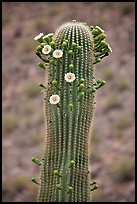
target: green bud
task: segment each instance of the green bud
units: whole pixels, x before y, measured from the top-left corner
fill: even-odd
[[[83,98],[84,96],[84,92],[80,92],[79,95],[80,98]]]
[[[96,184],[96,181],[93,181],[89,184],[92,185]]]
[[[73,63],[72,65],[71,63],[69,66],[70,71],[72,71],[74,67]]]
[[[51,47],[55,47],[55,42],[53,41],[50,42]]]
[[[54,60],[52,59],[50,59],[49,62],[50,64],[54,64]]]
[[[41,62],[39,62],[38,65],[40,68],[45,69],[45,67],[43,63]]]
[[[42,50],[42,48],[39,44],[39,46],[37,46],[36,50],[39,52],[43,51]]]
[[[101,34],[100,39],[103,40],[106,38],[106,34]]]
[[[70,162],[70,166],[68,167],[73,167],[75,163],[74,160],[71,160]]]
[[[82,82],[79,86],[79,89],[82,90],[86,87],[85,86]]]
[[[67,43],[70,41],[66,40],[64,41]]]
[[[68,188],[67,194],[70,194],[71,193],[73,188],[70,186]]]
[[[94,62],[92,63],[94,64],[99,63],[101,60],[101,58],[96,58]]]
[[[100,33],[104,33],[105,31],[98,26],[95,26],[95,30],[96,28]]]
[[[99,33],[99,31],[98,30],[94,28],[92,31],[92,33],[94,36],[94,37],[98,35]]]
[[[56,188],[57,190],[61,190],[62,188],[63,187],[59,184],[56,184]]]
[[[78,51],[81,51],[81,46],[79,46],[77,47]]]
[[[39,185],[41,184],[34,178],[36,177],[32,177],[31,181],[36,184]]]
[[[53,86],[56,87],[59,91],[60,89],[60,88],[57,81],[55,80],[53,80],[52,83]],[[56,105],[59,106],[59,104]]]
[[[102,48],[107,47],[107,43],[105,41],[101,41],[100,43],[100,47],[104,47]]]
[[[93,26],[90,26],[90,27],[91,32],[94,28]]]
[[[86,81],[82,78],[81,77],[80,83],[84,83]]]
[[[106,45],[107,46],[106,49],[107,52],[112,52],[112,50],[109,44],[107,42]]]
[[[75,18],[74,20],[73,18],[72,22],[76,22]]]
[[[41,83],[37,84],[42,88],[46,89],[46,86]]]
[[[43,39],[47,42],[49,43],[50,42],[50,38],[48,36],[44,36]]]
[[[32,162],[37,163],[35,164],[41,165],[41,161],[40,160],[35,158],[36,157],[32,157]]]
[[[73,104],[69,104],[69,107],[72,111],[73,107]]]
[[[45,90],[41,90],[41,94],[44,95],[45,95]]]
[[[47,43],[42,43],[39,45],[43,48],[46,44]]]
[[[74,48],[78,47],[77,46],[77,45],[74,41],[72,44],[73,49]]]
[[[105,85],[106,81],[104,80],[99,79],[99,80],[96,81],[95,86],[96,84],[95,89],[99,89],[100,88],[104,85]]]
[[[106,81],[104,80],[102,80],[101,84],[104,85],[106,84]]]
[[[73,51],[71,50],[69,50],[68,53],[69,55],[73,55]]]
[[[59,172],[58,170],[54,170],[53,174],[57,176],[62,177],[62,176]]]
[[[103,33],[94,38],[95,44],[98,43],[99,40],[99,42],[105,39],[106,37],[107,36]]]
[[[41,37],[42,38],[38,39],[39,43],[42,43],[43,42],[43,38]]]
[[[93,191],[95,190],[98,189],[99,186],[97,184],[90,190]]]
[[[102,81],[103,80],[100,79],[96,80],[96,84],[100,84]]]
[[[62,44],[63,47],[67,47],[67,42],[65,40]]]
[[[93,88],[91,92],[96,92],[96,88]]]
[[[52,85],[57,86],[58,84],[56,80],[53,80],[52,83]]]
[[[54,175],[59,175],[59,174],[58,170],[54,170],[53,174],[54,172]]]
[[[107,42],[106,44],[105,40],[101,41],[96,47],[96,44],[94,48],[97,52],[102,51],[100,50],[108,47]]]

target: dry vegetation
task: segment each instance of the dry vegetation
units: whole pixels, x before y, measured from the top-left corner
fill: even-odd
[[[134,123],[134,114],[135,110],[134,105],[134,93],[135,89],[134,85],[135,77],[135,29],[134,13],[135,3],[131,2],[116,3],[106,2],[52,2],[2,2],[2,43],[3,53],[2,76],[3,94],[2,98],[3,102],[3,147],[2,151],[3,155],[3,164],[2,168],[3,178],[3,202],[7,201],[14,202],[29,202],[36,201],[37,187],[31,184],[31,176],[39,177],[39,170],[31,161],[31,156],[41,157],[45,135],[45,127],[43,109],[43,100],[37,85],[40,82],[44,82],[43,72],[39,70],[37,65],[38,59],[35,55],[35,50],[37,43],[32,39],[41,32],[45,33],[54,32],[59,25],[66,21],[74,19],[84,21],[93,26],[98,25],[102,27],[106,32],[107,36],[107,40],[113,49],[113,54],[105,58],[101,63],[97,64],[95,69],[97,78],[105,79],[107,83],[102,89],[97,92],[96,99],[96,110],[92,134],[90,166],[92,179],[97,181],[99,185],[99,189],[93,193],[93,201],[98,202],[131,202],[135,200],[134,165],[134,156],[135,152],[134,144],[135,140]]]

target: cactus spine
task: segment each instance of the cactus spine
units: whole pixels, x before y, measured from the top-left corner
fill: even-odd
[[[51,34],[44,36],[42,34],[34,40],[39,40],[40,44],[37,48],[37,52],[36,53],[45,64],[45,66],[41,61],[38,66],[43,69],[48,65],[48,84],[44,85],[40,84],[40,86],[43,90],[45,102],[47,129],[47,142],[43,161],[41,165],[41,179],[39,197],[40,202],[91,202],[90,193],[91,189],[88,172],[88,142],[89,128],[92,120],[94,109],[94,99],[96,90],[105,84],[105,81],[101,80],[95,81],[94,72],[94,64],[101,61],[102,58],[108,55],[111,50],[110,46],[104,41],[105,35],[103,30],[97,26],[94,29],[93,26],[89,27],[86,23],[78,22],[74,20],[64,24],[58,28],[54,36]]]

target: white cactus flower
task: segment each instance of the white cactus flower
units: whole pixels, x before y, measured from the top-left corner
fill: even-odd
[[[45,54],[49,54],[51,51],[51,46],[49,45],[45,45],[42,50],[42,53]]]
[[[43,36],[45,35],[42,33],[41,33],[33,38],[35,39],[33,40],[38,40]]]
[[[53,53],[53,57],[56,58],[61,58],[63,54],[62,50],[55,50]]]
[[[75,79],[76,78],[74,73],[68,72],[70,73],[65,74],[65,80],[70,83],[74,81]]]
[[[59,103],[60,99],[59,95],[52,95],[49,100],[51,104],[55,104]]]

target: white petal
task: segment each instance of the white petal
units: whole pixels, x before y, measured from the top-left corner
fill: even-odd
[[[51,104],[55,104],[59,103],[60,99],[59,95],[52,95],[49,100]]]
[[[63,54],[62,50],[55,50],[53,53],[53,57],[56,58],[61,58]]]
[[[45,54],[49,54],[51,50],[51,46],[49,45],[45,45],[42,50],[42,53]]]
[[[72,82],[74,81],[76,77],[75,78],[75,74],[70,72],[70,73],[65,74],[65,79],[66,81],[71,83]]]

